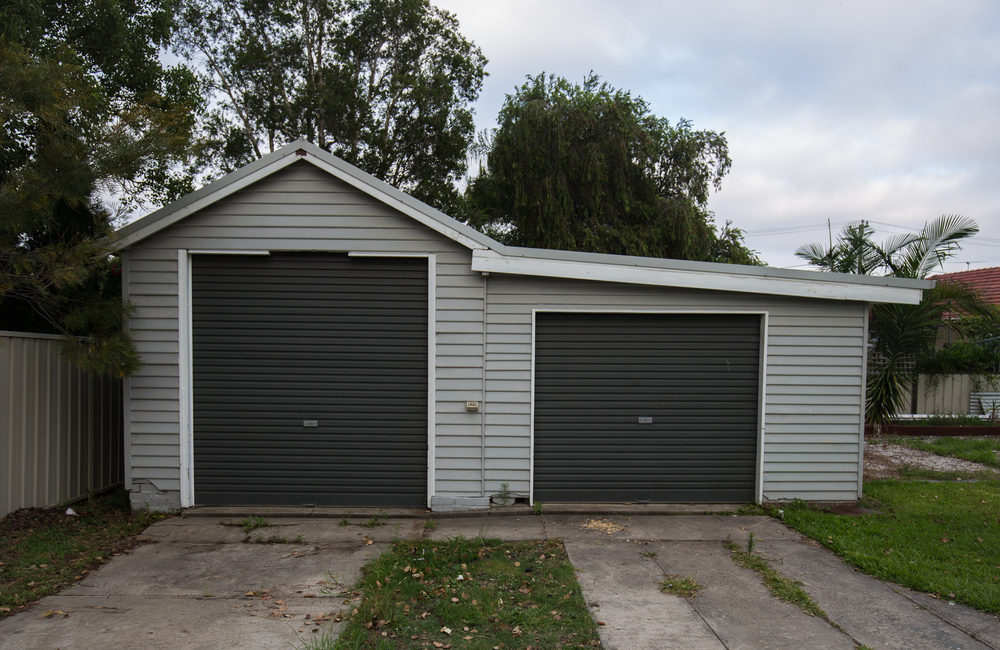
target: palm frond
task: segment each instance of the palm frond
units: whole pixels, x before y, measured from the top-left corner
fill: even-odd
[[[908,246],[899,261],[899,272],[894,274],[904,277],[922,278],[927,276],[930,272],[942,266],[943,262],[960,248],[959,242],[979,232],[978,224],[973,219],[955,214],[942,216],[926,224],[922,230],[918,239]]]
[[[795,255],[804,259],[813,265],[827,270],[831,270],[830,265],[832,261],[832,250],[819,243],[812,243],[800,246],[795,252]]]

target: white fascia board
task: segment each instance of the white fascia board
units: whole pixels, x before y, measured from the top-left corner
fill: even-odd
[[[869,302],[913,304],[920,303],[922,289],[829,281],[818,281],[727,273],[655,268],[535,258],[512,257],[491,251],[473,250],[472,269],[474,271],[648,285],[762,294],[783,295],[796,297]]]

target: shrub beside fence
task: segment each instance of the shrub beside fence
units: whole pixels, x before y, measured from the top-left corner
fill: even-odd
[[[18,508],[56,505],[123,483],[123,454],[122,381],[90,374],[67,362],[59,353],[60,343],[58,336],[13,332],[0,332],[0,517]]]

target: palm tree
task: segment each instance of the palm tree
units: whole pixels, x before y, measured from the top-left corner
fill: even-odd
[[[876,304],[871,308],[869,326],[869,369],[867,381],[866,421],[879,429],[903,408],[916,376],[914,360],[918,353],[932,351],[939,328],[944,327],[959,330],[960,320],[948,318],[948,314],[958,312],[995,319],[995,312],[975,292],[960,284],[940,283],[925,292],[918,305]],[[944,215],[924,225],[919,233],[897,235],[879,244],[872,241],[873,230],[864,222],[847,226],[832,245],[812,244],[801,246],[795,253],[825,271],[924,279],[960,249],[959,242],[979,232],[975,220],[957,215]]]

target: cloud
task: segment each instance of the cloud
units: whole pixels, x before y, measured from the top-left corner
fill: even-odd
[[[948,211],[977,218],[985,235],[1000,238],[1000,128],[1000,3],[984,0],[813,3],[790,0],[758,2],[735,0],[690,3],[632,2],[623,5],[590,0],[480,2],[475,0],[442,0],[436,4],[457,13],[464,33],[482,47],[491,64],[476,116],[479,128],[492,126],[503,97],[530,74],[546,71],[579,80],[592,69],[615,86],[631,90],[649,101],[654,112],[672,119],[690,118],[696,127],[727,132],[734,168],[710,203],[720,219],[729,218],[748,231],[864,218],[889,224],[885,230],[919,229],[925,221]],[[801,243],[826,238],[824,229],[811,232],[749,237],[772,265],[798,264],[791,252]],[[998,244],[985,241],[969,246],[971,256],[1000,265]]]

